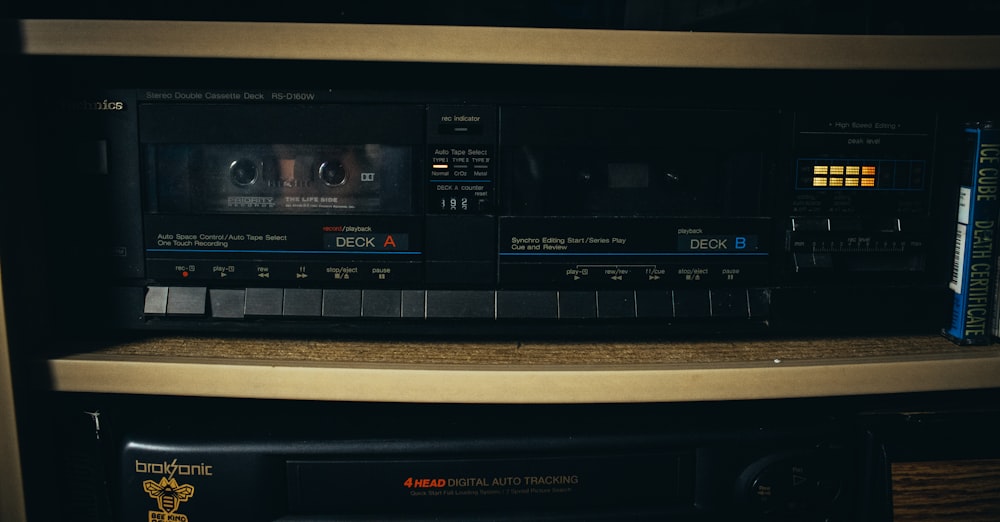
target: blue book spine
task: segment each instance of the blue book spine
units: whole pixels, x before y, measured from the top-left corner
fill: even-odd
[[[949,287],[954,294],[951,324],[944,331],[945,335],[957,343],[965,345],[990,343],[994,331],[993,302],[997,262],[994,244],[994,238],[1000,205],[998,190],[998,169],[1000,165],[1000,140],[992,123],[969,124],[964,130],[965,142],[962,150],[961,177],[952,278]]]

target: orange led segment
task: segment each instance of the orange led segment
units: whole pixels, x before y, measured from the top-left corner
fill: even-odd
[[[812,171],[811,181],[805,181],[815,188],[845,188],[849,189],[862,188],[877,188],[877,181],[878,169],[877,164],[864,165],[859,163],[870,160],[842,160],[845,163],[835,164],[818,164],[814,163],[808,167],[804,166],[801,171],[805,175],[805,169],[811,167]],[[847,164],[848,161],[853,161],[855,164]]]

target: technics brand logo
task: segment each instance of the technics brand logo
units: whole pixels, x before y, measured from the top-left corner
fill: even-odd
[[[70,104],[71,109],[86,111],[121,111],[125,110],[126,106],[125,102],[113,100],[104,99],[99,101],[84,101],[74,102]]]
[[[196,464],[178,464],[176,458],[169,462],[164,461],[162,462],[152,463],[142,462],[138,460],[135,461],[135,472],[142,474],[164,475],[169,479],[176,475],[183,476],[213,476],[213,466],[204,463]]]

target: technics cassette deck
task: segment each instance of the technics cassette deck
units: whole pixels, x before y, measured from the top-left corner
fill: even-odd
[[[949,129],[956,112],[908,99],[861,104],[815,89],[792,96],[786,81],[793,73],[760,72],[762,85],[787,85],[768,96],[720,98],[721,80],[738,72],[633,72],[646,82],[634,95],[613,80],[626,72],[575,71],[547,88],[505,77],[510,88],[458,90],[257,89],[252,77],[239,88],[150,88],[90,89],[53,109],[61,150],[74,169],[52,168],[50,178],[87,174],[101,189],[67,193],[68,207],[106,206],[104,232],[112,257],[101,262],[119,325],[127,328],[288,331],[492,328],[504,332],[514,323],[544,332],[625,324],[631,332],[718,331],[765,328],[895,329],[944,324],[949,263],[952,174]],[[599,85],[558,93],[583,75],[603,77]],[[677,85],[676,76],[688,78],[677,97],[658,91]],[[552,80],[558,73],[519,68],[526,82],[533,73]],[[245,63],[225,65],[230,72],[253,69]],[[499,78],[495,68],[473,69]]]

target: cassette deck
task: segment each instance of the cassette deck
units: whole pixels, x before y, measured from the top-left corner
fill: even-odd
[[[567,332],[623,323],[634,333],[704,332],[771,329],[916,329],[945,317],[948,253],[949,177],[936,172],[950,152],[944,129],[954,115],[909,103],[843,106],[769,100],[758,103],[637,98],[539,95],[522,92],[358,92],[329,89],[130,89],[95,90],[114,110],[57,109],[53,117],[76,122],[62,131],[73,161],[107,178],[109,206],[110,296],[118,325],[130,329],[190,329],[207,331],[364,332],[473,330]]]

